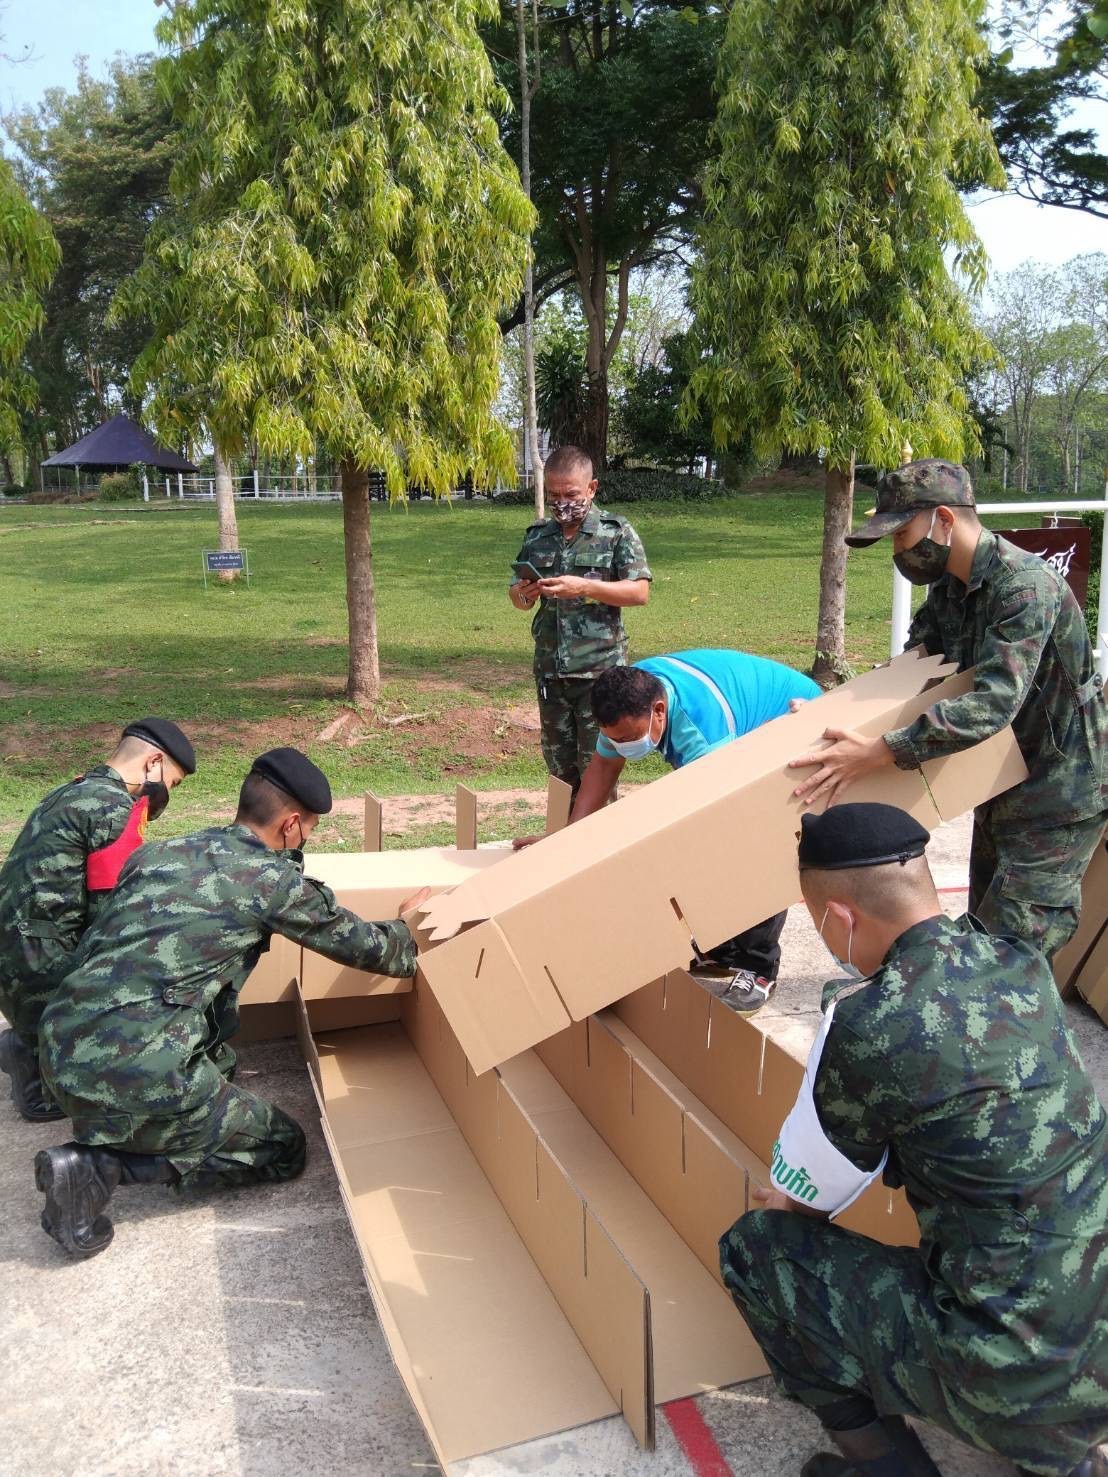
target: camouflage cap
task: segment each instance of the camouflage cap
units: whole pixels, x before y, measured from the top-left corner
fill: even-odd
[[[961,466],[939,458],[913,461],[884,474],[877,485],[877,502],[873,514],[853,533],[847,536],[845,542],[852,547],[867,547],[906,524],[920,511],[937,506],[958,507],[975,507],[975,501],[969,473]]]

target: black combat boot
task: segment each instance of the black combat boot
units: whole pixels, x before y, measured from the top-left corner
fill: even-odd
[[[41,1219],[42,1228],[73,1257],[90,1257],[107,1248],[114,1234],[111,1222],[102,1212],[119,1184],[175,1184],[180,1176],[165,1156],[125,1153],[73,1143],[40,1152],[35,1159],[36,1187],[47,1196]]]
[[[900,1416],[886,1416],[858,1429],[846,1431],[826,1431],[826,1435],[839,1449],[841,1456],[820,1452],[803,1466],[801,1477],[941,1477],[941,1473],[910,1426]]]
[[[58,1120],[66,1116],[63,1110],[48,1099],[43,1089],[36,1055],[13,1029],[0,1032],[0,1067],[11,1079],[11,1098],[22,1117],[28,1122],[40,1123]]]

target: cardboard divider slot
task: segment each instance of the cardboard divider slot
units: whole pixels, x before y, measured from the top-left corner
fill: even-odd
[[[779,1129],[795,1102],[805,1068],[751,1022],[725,1008],[684,971],[674,971],[615,1004],[611,1012],[746,1149],[760,1168],[755,1180],[768,1184],[768,1166]],[[916,1245],[919,1238],[918,1224],[902,1190],[893,1191],[876,1182],[836,1223],[892,1245]]]

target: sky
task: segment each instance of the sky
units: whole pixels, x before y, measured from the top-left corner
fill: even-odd
[[[156,48],[152,29],[163,11],[151,0],[0,0],[0,33],[4,34],[3,50],[14,62],[0,65],[0,102],[5,110],[37,101],[49,86],[73,86],[76,56],[87,55],[92,72],[102,72],[107,61],[119,50],[131,54]],[[993,271],[1006,271],[1027,258],[1058,264],[1081,252],[1108,251],[1108,222],[1073,210],[1038,206],[1013,196],[995,197],[970,206],[970,214],[990,256]],[[1108,107],[1090,105],[1075,119],[1081,126],[1098,127],[1108,137]]]

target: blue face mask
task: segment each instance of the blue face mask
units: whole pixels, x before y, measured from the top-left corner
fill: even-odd
[[[860,981],[867,978],[853,963],[851,959],[853,934],[853,921],[850,922],[848,940],[848,956],[846,962],[840,959],[823,939],[823,930],[829,910],[829,906],[825,911],[818,930],[819,935],[836,966],[845,976],[851,979]]]
[[[642,759],[649,756],[657,747],[657,743],[651,738],[649,724],[646,733],[641,737],[635,740],[623,742],[609,740],[615,750],[622,758],[632,760]]]

